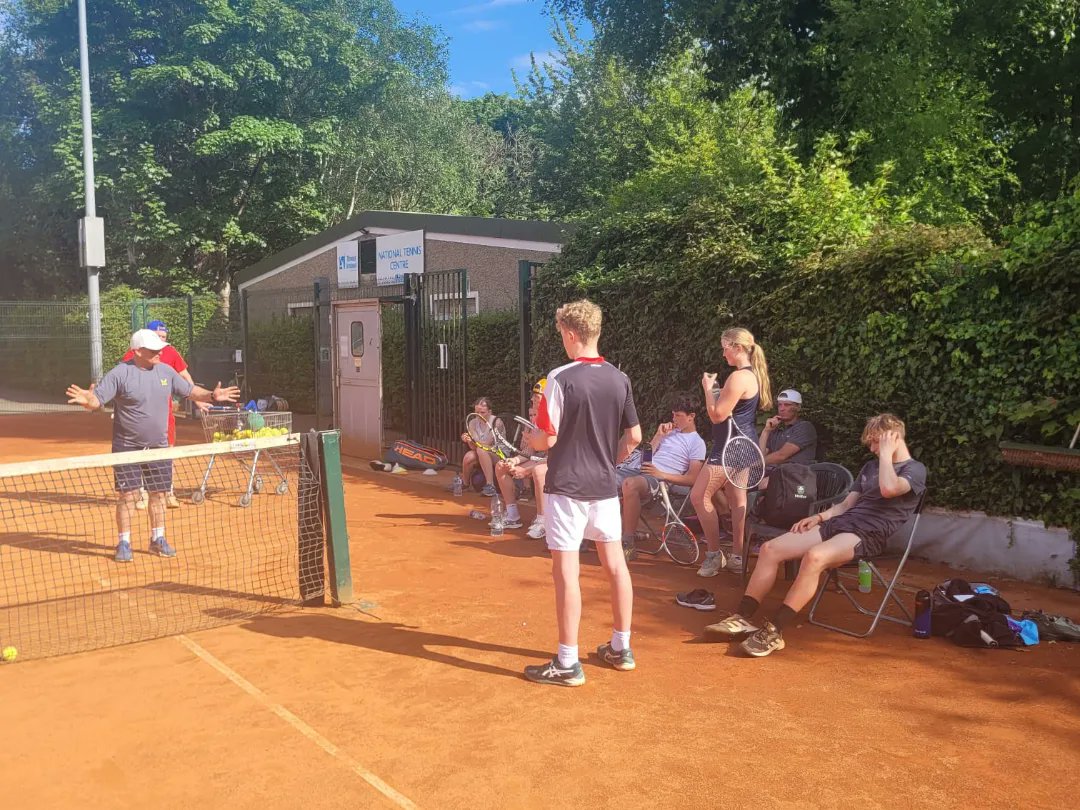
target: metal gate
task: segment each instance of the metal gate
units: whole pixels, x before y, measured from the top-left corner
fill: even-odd
[[[466,269],[405,275],[404,306],[406,345],[406,421],[408,438],[440,450],[454,462],[460,453],[464,418],[469,410],[466,400],[467,373],[468,275]]]
[[[519,413],[527,414],[531,395],[531,386],[530,382],[532,358],[532,325],[534,310],[532,297],[533,283],[537,271],[544,264],[526,260],[518,260],[518,301],[520,325],[519,359],[520,379],[520,392]]]

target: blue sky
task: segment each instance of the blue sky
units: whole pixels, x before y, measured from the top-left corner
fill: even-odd
[[[442,30],[449,42],[450,88],[455,94],[469,99],[487,92],[513,92],[512,68],[522,77],[529,67],[529,53],[535,53],[538,60],[544,60],[556,47],[550,35],[551,20],[543,14],[544,0],[393,0],[396,7],[408,18],[419,14]],[[583,37],[591,36],[591,31],[582,23],[578,33]]]

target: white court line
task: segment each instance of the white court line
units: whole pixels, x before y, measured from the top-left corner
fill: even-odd
[[[178,635],[176,639],[193,653],[218,671],[302,734],[314,742],[326,752],[340,760],[365,781],[401,808],[408,810],[418,810],[417,805],[387,784],[352,758],[349,754],[335,745],[309,725],[263,692],[191,639],[184,635]]]

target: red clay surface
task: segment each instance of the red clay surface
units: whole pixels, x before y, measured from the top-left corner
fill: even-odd
[[[864,807],[1073,807],[1080,781],[1080,645],[1043,644],[1028,652],[965,650],[939,639],[916,641],[904,629],[889,625],[862,641],[803,624],[786,633],[789,648],[764,660],[747,659],[724,645],[698,643],[701,628],[717,616],[676,607],[672,594],[705,584],[724,608],[738,601],[738,581],[728,574],[706,581],[664,559],[635,562],[636,610],[633,641],[639,669],[623,674],[586,661],[587,684],[578,690],[541,687],[524,681],[521,668],[549,656],[556,642],[548,561],[541,544],[516,531],[496,540],[466,514],[480,500],[448,498],[432,478],[359,472],[345,476],[356,606],[277,613],[242,624],[190,634],[194,642],[265,695],[260,702],[175,638],[1,667],[0,690],[6,698],[0,776],[6,806],[318,808],[395,807],[348,764],[357,763],[419,807]],[[52,415],[0,419],[0,462],[106,450],[107,418]],[[594,556],[584,557],[582,652],[608,640],[611,625],[605,581]],[[1080,617],[1078,594],[995,579],[1015,609],[1039,607]],[[905,583],[922,586],[948,577],[946,569],[916,563]],[[267,706],[281,706],[329,743],[335,757]],[[849,615],[831,598],[832,617]],[[182,439],[200,436],[183,424]]]

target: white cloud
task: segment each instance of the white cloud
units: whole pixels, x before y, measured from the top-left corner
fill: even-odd
[[[487,11],[493,9],[520,5],[524,4],[527,0],[486,0],[486,2],[478,3],[462,7],[452,10],[452,14],[473,14]]]
[[[455,83],[450,85],[449,90],[452,95],[462,98],[468,98],[480,95],[484,92],[490,89],[490,85],[483,81],[471,80]]]
[[[462,29],[467,32],[474,33],[490,31],[503,27],[504,23],[502,21],[482,19],[478,19],[462,25]]]
[[[510,67],[521,70],[529,70],[531,67],[533,57],[539,66],[544,66],[562,63],[562,58],[559,53],[552,51],[541,51],[520,55],[513,58],[510,63]]]

